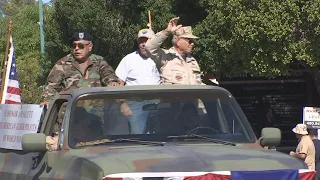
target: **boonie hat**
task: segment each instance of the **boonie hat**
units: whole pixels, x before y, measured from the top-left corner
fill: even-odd
[[[194,35],[193,35],[191,26],[185,26],[180,28],[175,32],[174,36],[177,37],[186,38],[195,39],[200,38],[196,36]]]
[[[295,128],[292,129],[293,132],[297,134],[303,135],[307,135],[308,134],[307,130],[307,126],[304,124],[297,124]]]
[[[138,33],[137,39],[142,38],[140,37],[145,37],[150,39],[155,33],[150,29],[141,29]]]
[[[70,43],[72,43],[74,41],[78,41],[83,40],[92,41],[93,39],[93,38],[89,33],[85,32],[78,32],[74,33],[72,37],[70,39]]]

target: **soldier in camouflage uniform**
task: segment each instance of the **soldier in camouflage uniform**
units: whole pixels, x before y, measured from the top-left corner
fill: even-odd
[[[177,84],[194,85],[198,85],[203,84],[201,77],[202,75],[199,65],[196,59],[191,55],[194,45],[195,40],[200,37],[193,35],[191,26],[187,26],[177,25],[177,21],[179,20],[179,16],[171,19],[168,24],[166,29],[159,32],[153,36],[147,41],[145,45],[145,49],[149,57],[154,60],[160,72],[163,84]],[[169,49],[162,49],[161,46],[171,33],[173,35],[172,42],[173,46]],[[206,113],[202,100],[198,100],[198,106],[198,110],[200,114]]]
[[[83,32],[79,32],[74,34],[71,39],[73,49],[72,53],[60,59],[55,65],[51,71],[48,77],[45,89],[42,95],[43,101],[42,105],[47,105],[53,98],[59,92],[73,89],[77,89],[87,87],[112,86],[117,86],[119,83],[118,78],[115,74],[113,68],[105,61],[103,57],[96,55],[91,53],[93,46],[92,40],[93,40],[92,36],[87,33]]]
[[[57,61],[50,73],[47,79],[45,89],[42,95],[42,102],[39,104],[48,107],[49,103],[54,97],[58,93],[64,91],[89,87],[114,86],[118,86],[119,84],[118,78],[115,74],[113,68],[107,63],[103,57],[93,54],[92,53],[93,45],[92,41],[93,39],[91,35],[85,32],[77,32],[71,37],[72,47],[73,49],[71,54],[69,54]],[[92,102],[80,101],[85,103],[82,105],[78,105],[84,107],[90,111],[97,110],[103,112],[103,102]],[[59,132],[62,123],[62,119],[63,118],[59,117],[54,129],[55,129],[55,132]],[[59,114],[63,114],[66,104],[64,104],[60,110]],[[98,105],[100,107],[92,107]]]
[[[199,38],[192,33],[192,28],[189,26],[176,25],[179,17],[170,20],[166,29],[157,33],[148,40],[145,45],[145,49],[149,57],[154,60],[160,71],[161,76],[163,84],[179,84],[198,85],[203,83],[201,77],[202,73],[199,66],[197,61],[191,54],[194,44],[195,39]],[[160,47],[170,34],[173,34],[172,45],[174,46],[169,49],[163,49]]]

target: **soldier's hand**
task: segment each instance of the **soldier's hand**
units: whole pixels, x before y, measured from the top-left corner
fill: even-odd
[[[130,108],[127,103],[123,102],[120,106],[121,113],[125,116],[129,116],[132,115],[132,112]]]
[[[296,154],[296,153],[292,151],[288,154],[291,156],[295,156]]]
[[[54,151],[58,149],[58,136],[53,136],[55,137],[49,136],[46,137],[46,141],[47,149],[50,151]]]
[[[179,20],[179,17],[174,17],[176,18],[172,18],[169,22],[167,27],[165,31],[173,33],[174,32],[175,32],[183,26],[181,25],[177,25],[177,21]]]
[[[49,107],[49,102],[42,102],[41,101],[40,106],[44,106],[47,110]]]
[[[107,87],[114,86],[119,86],[119,83],[117,82],[112,82],[106,86],[109,86]]]

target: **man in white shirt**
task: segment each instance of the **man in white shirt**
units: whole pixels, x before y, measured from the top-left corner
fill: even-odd
[[[159,72],[154,61],[149,58],[145,50],[145,44],[147,40],[151,38],[154,34],[153,30],[147,29],[141,29],[138,34],[137,41],[139,49],[138,50],[127,55],[122,59],[117,68],[115,72],[118,77],[119,77],[121,85],[129,86],[136,85],[157,85],[161,84],[161,81]],[[146,125],[149,111],[143,111],[142,109],[143,105],[153,102],[147,101],[142,101],[136,102],[128,101],[124,101],[121,105],[121,110],[124,115],[126,115],[130,124],[131,134],[140,134],[146,132]]]

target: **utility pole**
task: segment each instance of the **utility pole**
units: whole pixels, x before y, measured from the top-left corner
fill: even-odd
[[[40,38],[41,52],[41,56],[42,72],[42,76],[44,76],[44,60],[45,50],[44,39],[43,20],[43,4],[42,0],[38,0],[39,6],[39,17],[40,33]]]

